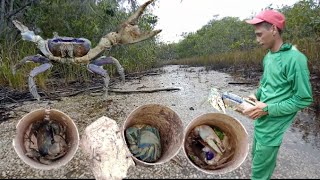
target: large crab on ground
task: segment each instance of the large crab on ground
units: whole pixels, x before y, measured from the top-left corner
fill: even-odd
[[[53,38],[45,40],[38,35],[36,35],[20,22],[16,20],[13,20],[13,24],[21,31],[22,39],[36,43],[37,46],[43,55],[37,54],[39,55],[28,56],[22,59],[18,64],[13,67],[13,71],[15,74],[16,69],[20,68],[24,63],[31,62],[40,63],[41,65],[34,68],[30,73],[28,79],[29,92],[39,101],[40,99],[34,80],[35,76],[47,70],[53,66],[50,62],[55,61],[61,63],[68,63],[87,64],[87,69],[102,76],[104,80],[105,90],[105,99],[107,96],[109,82],[110,78],[107,71],[103,69],[103,65],[110,64],[115,64],[123,82],[125,78],[124,74],[124,70],[118,60],[110,56],[110,57],[103,56],[99,57],[105,50],[109,50],[112,46],[136,43],[145,40],[154,36],[162,31],[158,30],[146,32],[141,32],[137,24],[138,18],[140,17],[147,6],[155,0],[149,0],[139,7],[135,13],[130,16],[127,20],[120,25],[118,31],[109,33],[102,37],[96,47],[90,49],[91,43],[89,40],[84,38],[59,37],[56,33]]]

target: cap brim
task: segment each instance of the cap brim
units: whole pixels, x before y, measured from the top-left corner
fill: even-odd
[[[263,22],[264,20],[258,18],[254,18],[250,20],[246,20],[246,23],[250,24],[254,24],[252,25],[257,24]]]

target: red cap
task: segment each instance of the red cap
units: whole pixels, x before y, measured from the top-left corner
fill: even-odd
[[[280,29],[283,30],[285,26],[285,16],[281,13],[277,11],[273,10],[265,10],[261,12],[252,19],[250,20],[246,20],[247,23],[252,24],[257,24],[262,22],[265,21],[271,24],[273,24]]]

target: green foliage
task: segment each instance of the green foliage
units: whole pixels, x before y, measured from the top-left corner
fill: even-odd
[[[158,45],[156,56],[159,58],[157,59],[164,60],[170,60],[177,59],[178,51],[176,46],[178,45],[174,44],[176,43],[170,44],[161,43],[159,44]]]
[[[79,37],[83,37],[89,39],[92,43],[93,47],[97,43],[102,36],[116,29],[116,27],[124,18],[124,12],[119,10],[115,1],[101,1],[97,4],[92,1],[82,1],[78,0],[72,1],[60,1],[42,0],[38,5],[29,9],[25,15],[23,23],[29,27],[39,28],[40,30],[39,35],[46,39],[47,38],[51,38],[53,32],[57,32],[60,36]],[[115,13],[111,15],[109,11],[113,11]]]
[[[286,30],[288,33],[286,34],[286,38],[293,40],[308,37],[314,37],[319,39],[320,35],[320,5],[319,1],[311,0],[303,0],[305,1],[300,1],[293,5],[293,7],[284,7],[280,10],[285,14],[286,18]]]
[[[224,134],[221,130],[220,128],[216,127],[214,129],[215,134],[216,133],[220,140],[223,140],[224,136]]]
[[[112,55],[112,56],[122,60],[122,65],[125,69],[126,73],[144,71],[155,67],[156,63],[156,49],[157,47],[155,42],[153,41],[146,41],[142,42],[125,47],[119,46],[121,47],[116,47],[116,49]]]
[[[239,18],[231,17],[226,17],[218,21],[214,19],[195,33],[190,33],[180,42],[176,46],[177,58],[183,58],[195,56],[201,56],[220,53],[233,51],[234,50],[245,50],[250,49],[256,45],[252,39],[254,39],[254,35],[250,26],[239,20]]]
[[[91,47],[95,46],[103,36],[110,32],[115,32],[120,24],[132,13],[132,9],[124,9],[119,5],[125,0],[102,0],[98,1],[92,0],[75,0],[71,1],[53,0],[41,0],[31,4],[13,18],[18,20],[43,38],[48,39],[53,37],[53,32],[57,32],[59,36],[78,37],[86,38],[91,41]],[[18,70],[16,76],[11,73],[11,67],[17,63],[26,56],[34,55],[39,53],[35,44],[28,41],[22,41],[20,34],[10,21],[5,28],[4,33],[0,32],[0,84],[17,89],[26,89],[28,75],[32,69],[39,65],[35,63],[28,63]],[[115,47],[109,52],[108,51],[100,55],[112,56],[118,59],[125,69],[126,73],[148,69],[155,66],[156,61],[155,47],[155,38],[144,42],[132,45]],[[51,69],[36,76],[36,84],[43,88],[46,88],[46,81],[52,77],[60,79],[65,83],[72,81],[86,82],[92,77],[98,75],[88,72],[85,65],[65,64],[54,63]],[[152,30],[157,22],[157,17],[146,11],[139,21],[139,26],[144,30]],[[116,75],[116,70],[114,66],[107,64],[104,68],[108,70],[110,76]],[[25,2],[21,1],[15,1],[15,8],[17,9],[23,6]],[[135,0],[130,0],[130,3],[135,4]]]
[[[0,47],[0,54],[1,52],[0,61],[0,84],[3,85],[7,85],[11,87],[19,89],[22,89],[26,88],[24,82],[27,81],[28,73],[24,71],[26,70],[18,71],[15,76],[12,72],[12,67],[15,63],[11,60],[17,58],[21,59],[28,54],[36,54],[35,49],[36,48],[29,48],[34,46],[36,45],[30,45],[30,44],[26,42],[22,42],[18,45],[12,42],[8,41],[4,41],[0,44],[4,45]],[[26,65],[25,69],[30,69],[34,67],[34,65],[30,64]],[[40,79],[40,83],[42,78],[46,76],[48,74],[44,74]],[[43,84],[39,83],[40,87]],[[24,50],[22,51],[18,51],[22,49]]]

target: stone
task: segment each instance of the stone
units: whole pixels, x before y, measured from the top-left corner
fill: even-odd
[[[121,135],[121,132],[115,120],[103,116],[95,121],[86,128],[84,134],[83,138],[81,139],[80,146],[81,148],[89,158],[88,158],[91,170],[92,170],[94,175],[97,180],[104,179],[112,179],[117,180],[123,179],[127,176],[127,172],[130,166],[134,166],[135,164],[131,157],[127,157],[130,153],[128,148],[125,144],[124,140]]]

